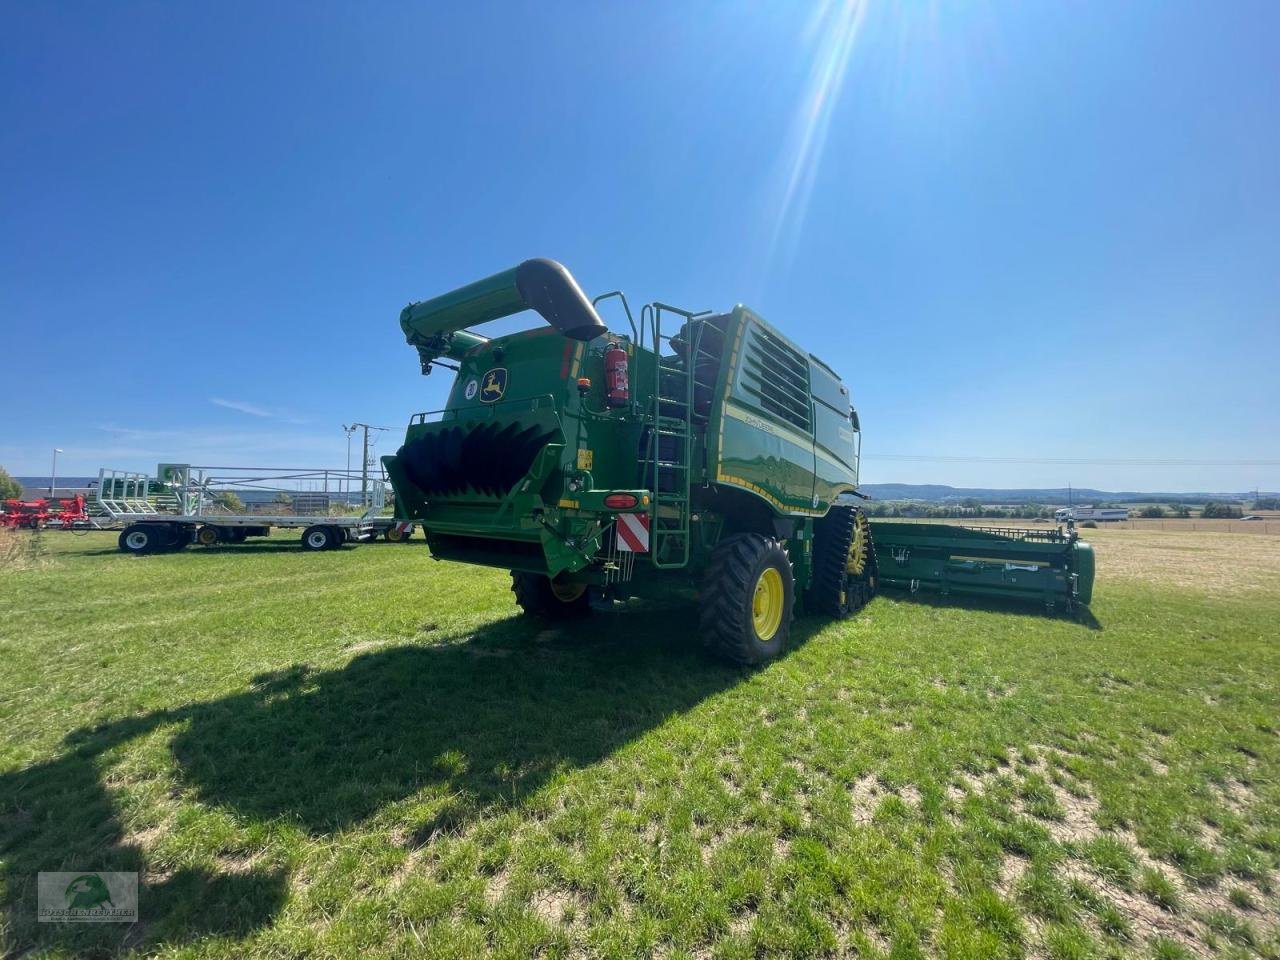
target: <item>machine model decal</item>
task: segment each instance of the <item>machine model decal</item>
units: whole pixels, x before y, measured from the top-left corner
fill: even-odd
[[[477,379],[473,378],[467,382],[464,393],[466,399],[470,400],[474,399],[478,390],[478,383]]]
[[[494,402],[500,400],[504,396],[507,386],[507,368],[492,368],[485,373],[483,379],[483,385],[480,389],[480,398],[482,402]]]

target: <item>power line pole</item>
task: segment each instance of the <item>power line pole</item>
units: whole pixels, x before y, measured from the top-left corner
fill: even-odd
[[[383,431],[390,429],[361,422],[354,422],[349,429],[363,429],[362,478],[361,488],[362,498],[361,504],[362,508],[367,508],[368,504],[369,434],[370,430]]]
[[[351,437],[357,428],[354,424],[349,426],[345,424],[341,426],[346,434],[347,442],[347,451],[346,472],[344,478],[343,490],[344,496],[344,509],[349,507],[350,467],[351,449]]]

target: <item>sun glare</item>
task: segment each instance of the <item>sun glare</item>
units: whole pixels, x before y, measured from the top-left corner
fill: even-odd
[[[788,137],[784,158],[785,184],[775,213],[771,243],[771,259],[793,248],[804,222],[834,109],[837,102],[847,67],[865,12],[866,0],[824,0],[816,8],[805,30],[806,44],[813,50],[812,67],[796,117]]]

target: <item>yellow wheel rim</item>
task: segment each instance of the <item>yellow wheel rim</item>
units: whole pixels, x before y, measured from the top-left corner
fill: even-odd
[[[582,596],[586,589],[586,585],[581,583],[565,583],[552,580],[550,583],[551,590],[556,599],[565,603],[570,603]]]
[[[767,567],[760,574],[753,593],[752,604],[752,618],[754,631],[759,640],[768,641],[775,635],[781,623],[784,605],[784,589],[782,577],[778,570],[772,567]]]
[[[868,551],[867,549],[868,537],[867,522],[863,514],[859,513],[856,518],[854,532],[847,559],[846,571],[855,576],[861,576],[866,568]]]

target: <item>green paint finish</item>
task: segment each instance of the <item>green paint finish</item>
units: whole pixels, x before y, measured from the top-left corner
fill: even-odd
[[[551,325],[490,340],[462,329],[525,308],[515,271],[508,271],[410,307],[401,314],[402,327],[427,364],[446,354],[459,362],[446,410],[414,419],[398,454],[385,460],[402,518],[422,524],[435,556],[601,582],[608,577],[599,558],[615,515],[603,502],[611,491],[628,491],[646,502],[653,544],[665,544],[660,572],[651,553],[638,559],[631,587],[640,592],[652,573],[660,582],[684,570],[694,584],[724,529],[742,529],[742,521],[724,516],[754,497],[765,511],[754,515],[763,532],[787,531],[799,588],[809,583],[813,519],[857,483],[857,433],[851,429],[847,392],[834,374],[751,311],[740,306],[723,315],[695,315],[655,303],[640,313],[639,344],[630,336],[613,334],[574,340],[555,302],[540,301],[538,309]],[[613,341],[622,344],[629,357],[630,404],[606,406],[604,353]],[[767,516],[791,518],[792,526],[774,527]],[[718,487],[734,489],[735,497],[716,497]],[[697,365],[691,383],[685,372],[692,360]]]
[[[1091,545],[1054,529],[1009,529],[968,527],[930,523],[890,522],[874,520],[871,525],[878,558],[881,585],[914,590],[924,589],[947,594],[968,594],[1025,599],[1068,608],[1091,603],[1094,577],[1094,557]]]

